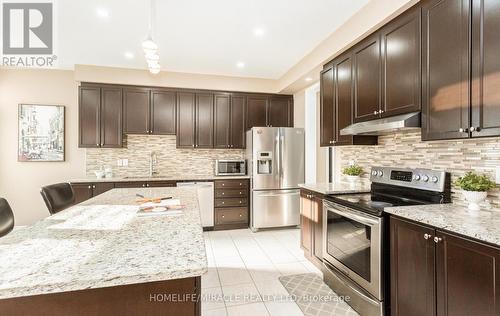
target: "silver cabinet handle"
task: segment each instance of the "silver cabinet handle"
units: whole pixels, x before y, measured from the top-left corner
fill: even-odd
[[[476,130],[475,127],[471,126],[470,129],[471,132],[474,132]]]
[[[384,111],[382,110],[380,110],[379,113],[380,114],[384,113]]]
[[[92,186],[94,190],[96,187],[95,185]]]
[[[432,235],[425,233],[424,235],[424,239],[427,240],[432,237]]]
[[[374,111],[373,114],[376,115],[380,112],[377,111]]]
[[[239,183],[240,186],[242,186],[242,183]]]
[[[225,204],[225,202],[222,202],[222,204]]]
[[[242,204],[242,201],[240,199],[239,204]]]
[[[240,196],[242,193],[243,192],[239,192]]]
[[[194,148],[195,146],[193,143],[192,147]]]
[[[225,186],[224,182],[223,184],[222,182],[222,186]]]
[[[222,195],[225,195],[224,191],[223,193],[222,191]]]
[[[147,184],[142,184],[142,187],[145,187],[146,185]]]
[[[88,189],[92,189],[92,186],[90,185],[89,184]]]
[[[438,236],[434,237],[434,242],[437,243],[438,243],[442,241],[442,238],[440,237],[436,237]]]
[[[225,216],[223,215],[220,217],[225,218]]]
[[[459,132],[462,133],[468,132],[468,128],[463,129],[465,128],[461,128],[460,127]]]
[[[239,214],[239,217],[242,217],[242,214]]]

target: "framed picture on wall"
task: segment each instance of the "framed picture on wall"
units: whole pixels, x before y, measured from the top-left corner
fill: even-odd
[[[18,108],[18,161],[25,162],[61,162],[65,160],[65,107],[58,105],[20,104]]]

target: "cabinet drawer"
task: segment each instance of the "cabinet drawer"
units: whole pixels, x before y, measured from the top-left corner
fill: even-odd
[[[248,204],[248,199],[246,198],[226,198],[222,199],[215,199],[215,207],[234,207],[247,206]]]
[[[224,198],[243,197],[247,197],[248,193],[246,188],[241,188],[243,189],[219,189],[215,190],[215,198]]]
[[[218,225],[231,224],[248,223],[248,209],[245,207],[238,207],[236,208],[231,208],[215,209],[215,224]]]
[[[244,179],[240,180],[221,180],[215,181],[215,187],[216,189],[233,188],[248,188],[248,180]]]

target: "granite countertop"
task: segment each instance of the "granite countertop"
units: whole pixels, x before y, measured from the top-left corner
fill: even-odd
[[[421,205],[419,206],[405,206],[384,208],[384,212],[425,224],[441,229],[475,239],[481,241],[500,246],[500,209],[494,208],[482,210],[475,214],[471,214],[466,207],[450,203],[448,204]]]
[[[158,281],[199,276],[207,271],[207,260],[196,191],[192,188],[142,188],[138,189],[114,189],[42,220],[33,225],[12,232],[0,240],[0,299],[16,297]],[[149,197],[158,197],[171,196],[187,206],[180,215],[158,215],[141,217],[137,216],[136,193]]]
[[[352,183],[345,181],[338,181],[340,182],[328,183],[311,183],[299,184],[299,187],[315,192],[325,195],[342,194],[365,193],[370,192],[370,182],[367,181]]]
[[[122,182],[159,181],[205,181],[237,179],[249,179],[250,176],[213,176],[203,176],[181,177],[155,176],[151,177],[147,176],[142,177],[138,176],[124,177],[102,178],[91,177],[85,178],[76,179],[72,179],[67,182],[72,183],[85,183],[108,182]]]

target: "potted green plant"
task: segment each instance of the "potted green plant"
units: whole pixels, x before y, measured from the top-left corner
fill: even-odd
[[[363,168],[360,166],[355,164],[344,168],[343,171],[343,173],[346,177],[349,182],[353,183],[357,182],[360,178],[361,174],[363,174]]]
[[[487,175],[480,175],[473,172],[467,172],[463,177],[459,177],[455,182],[455,185],[462,189],[463,194],[465,198],[469,203],[468,210],[474,211],[478,211],[480,208],[479,203],[485,200],[487,196],[487,191],[491,189],[496,187],[495,182],[491,181]]]

